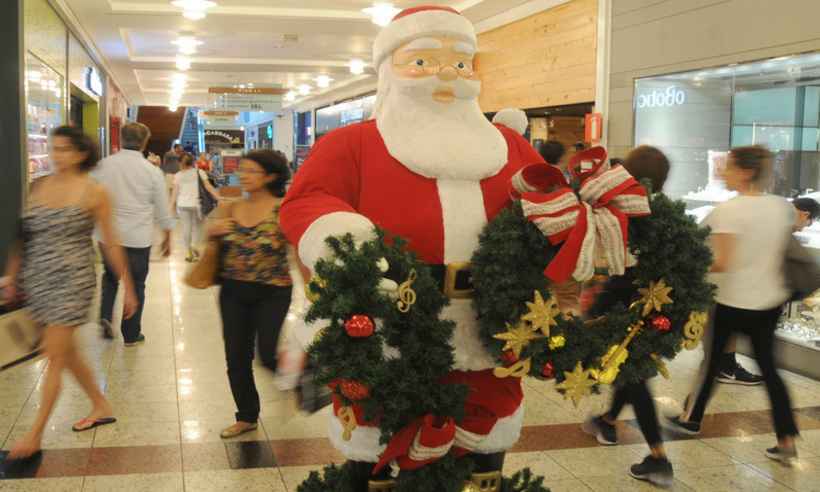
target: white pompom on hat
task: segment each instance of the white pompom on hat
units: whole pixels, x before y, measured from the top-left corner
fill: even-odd
[[[523,110],[515,108],[506,108],[499,111],[493,118],[492,122],[496,124],[501,124],[513,130],[522,135],[526,132],[529,122],[527,115]]]
[[[426,5],[406,9],[395,16],[389,25],[384,27],[377,37],[373,49],[373,66],[378,69],[382,62],[400,46],[417,38],[443,36],[456,38],[471,43],[473,47],[477,45],[477,38],[474,26],[471,22],[456,10],[449,7]]]

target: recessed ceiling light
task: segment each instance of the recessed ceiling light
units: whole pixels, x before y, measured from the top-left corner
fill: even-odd
[[[171,43],[178,46],[180,53],[187,55],[191,55],[196,53],[198,47],[204,43],[198,40],[192,36],[182,36]]]
[[[326,75],[319,75],[315,80],[318,87],[321,88],[328,88],[333,80],[330,76]]]
[[[209,0],[175,0],[170,3],[183,11],[183,16],[190,20],[200,20],[205,18],[207,10],[216,7],[216,3]]]
[[[284,99],[289,102],[291,102],[295,100],[297,96],[297,94],[293,91],[291,90],[285,94]]]
[[[377,2],[371,7],[363,9],[364,13],[370,16],[373,23],[380,26],[387,26],[392,20],[401,10],[397,8],[391,3],[381,2]]]
[[[183,71],[187,70],[191,68],[191,59],[185,56],[177,56],[176,61],[176,69]]]
[[[365,64],[363,60],[359,59],[352,59],[349,63],[349,68],[351,73],[357,75],[362,74],[365,68]]]
[[[310,86],[306,84],[301,84],[297,89],[299,94],[302,95],[309,95],[311,91],[312,90]]]

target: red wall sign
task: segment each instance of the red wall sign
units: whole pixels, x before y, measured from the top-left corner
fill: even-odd
[[[599,143],[602,137],[602,113],[589,113],[585,115],[585,142],[595,144]]]

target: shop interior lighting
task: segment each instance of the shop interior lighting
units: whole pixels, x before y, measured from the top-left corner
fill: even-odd
[[[305,96],[310,94],[311,90],[312,90],[310,86],[306,84],[301,84],[297,89],[299,94]]]
[[[316,85],[320,88],[328,88],[334,79],[330,77],[327,75],[320,75],[315,79]]]
[[[349,63],[349,68],[351,73],[355,75],[359,75],[364,73],[365,65],[364,61],[360,59],[352,59]]]
[[[27,72],[27,79],[31,81],[37,83],[35,82],[40,82],[42,79],[42,73],[38,71],[34,70]]]
[[[206,17],[207,10],[216,7],[216,3],[209,0],[175,0],[170,3],[175,7],[181,9],[184,17],[190,20],[200,20]]]
[[[364,13],[370,16],[373,23],[382,27],[388,25],[392,20],[400,11],[400,9],[396,8],[392,3],[378,2],[371,7],[363,9]]]
[[[200,46],[204,43],[191,36],[182,36],[172,42],[172,43],[178,46],[180,53],[184,55],[190,55],[195,54],[199,46]]]
[[[191,69],[191,59],[185,56],[179,55],[176,59],[176,67],[178,70],[185,71]]]

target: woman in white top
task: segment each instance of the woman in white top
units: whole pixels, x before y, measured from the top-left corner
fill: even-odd
[[[785,250],[795,221],[794,209],[785,199],[764,193],[771,169],[771,153],[760,145],[732,149],[723,177],[728,188],[739,193],[737,197],[716,207],[706,221],[712,232],[711,239],[714,255],[712,270],[717,288],[711,354],[721,354],[734,332],[749,335],[769,393],[778,446],[766,450],[767,457],[787,463],[797,457],[794,440],[798,433],[787,390],[776,370],[773,354],[774,332],[784,304],[789,298],[783,271]],[[684,414],[669,421],[677,431],[689,434],[698,434],[720,364],[720,357],[710,357],[706,374],[695,399]]]
[[[202,179],[205,188],[215,199],[219,199],[218,193],[210,184],[207,179],[207,174],[203,179],[199,174],[205,174],[194,166],[194,157],[189,153],[185,153],[180,158],[180,171],[174,175],[174,186],[172,194],[171,205],[176,211],[182,222],[184,242],[187,249],[186,261],[191,262],[195,261],[199,255],[198,251],[194,248],[194,242],[199,235],[199,229],[203,217],[200,206],[200,195],[199,180]]]

